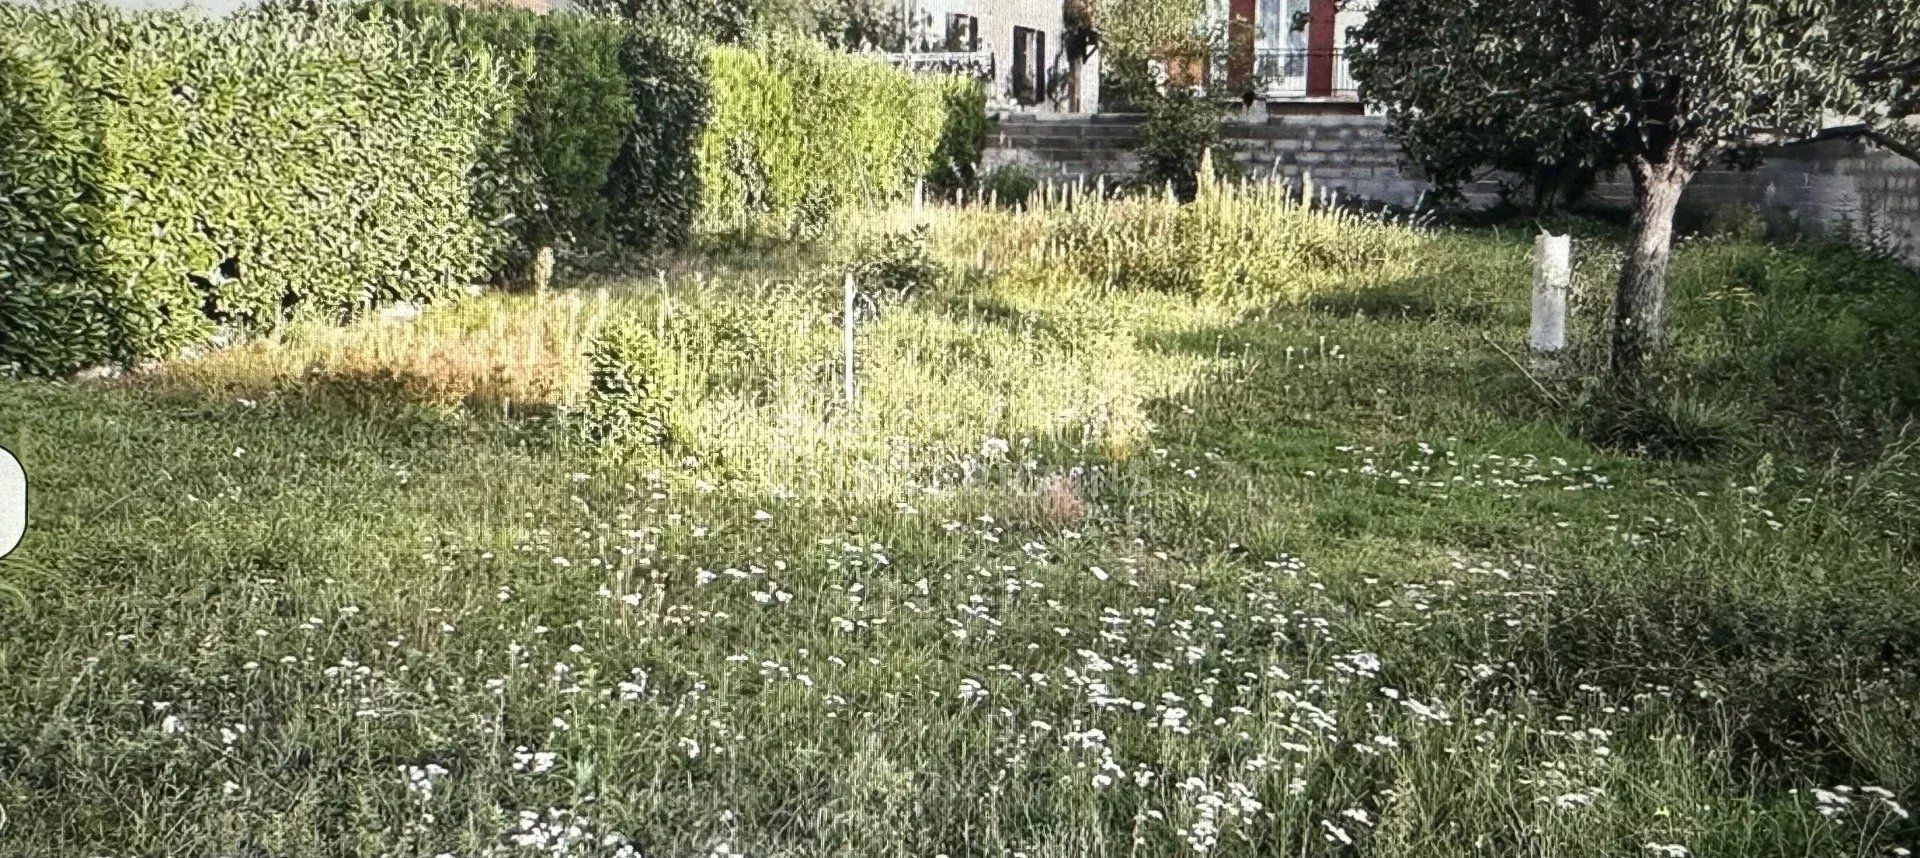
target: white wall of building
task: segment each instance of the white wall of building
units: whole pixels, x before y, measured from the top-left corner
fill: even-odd
[[[1371,3],[1353,4],[1341,8],[1336,14],[1336,49],[1347,50],[1351,42],[1348,31],[1363,24],[1367,18]]]
[[[1034,105],[1018,105],[1013,97],[1014,83],[1015,27],[1032,29],[1044,34],[1048,73],[1051,78],[1062,78],[1069,73],[1063,47],[1065,33],[1063,0],[912,0],[910,17],[915,23],[915,47],[942,50],[950,14],[967,14],[978,20],[979,50],[994,55],[996,77],[989,89],[990,103],[995,109],[1040,112],[1067,112],[1066,85],[1062,79],[1057,98]],[[1096,110],[1099,98],[1098,51],[1080,70],[1079,89],[1082,112]]]

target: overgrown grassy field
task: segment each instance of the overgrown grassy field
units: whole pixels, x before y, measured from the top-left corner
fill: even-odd
[[[1920,278],[1852,251],[1706,236],[1683,244],[1675,267],[1675,350],[1656,381],[1629,395],[1592,382],[1616,236],[1580,227],[1576,350],[1553,371],[1522,372],[1531,240],[1526,230],[1457,231],[1321,212],[1255,188],[1212,190],[1188,208],[1150,200],[1028,212],[933,210],[923,233],[893,215],[806,250],[719,246],[642,274],[332,330],[312,328],[104,383],[0,382],[0,441],[26,463],[35,501],[27,542],[0,569],[0,855],[1539,855],[1903,855],[1920,837],[1904,806],[1920,798],[1920,471],[1911,419],[1920,403]],[[659,347],[637,370],[657,393],[670,445],[598,443],[586,353],[619,325]],[[839,282],[852,268],[873,297],[858,333],[858,408],[839,402]]]

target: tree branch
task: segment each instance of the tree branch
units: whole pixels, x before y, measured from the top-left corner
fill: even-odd
[[[1868,127],[1864,132],[1867,137],[1883,147],[1913,162],[1920,166],[1920,147],[1885,132]]]

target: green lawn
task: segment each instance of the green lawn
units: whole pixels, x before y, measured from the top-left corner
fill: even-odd
[[[491,296],[414,321],[311,331],[108,384],[0,380],[0,441],[26,464],[36,502],[26,544],[0,567],[0,855],[1543,855],[1889,855],[1920,840],[1902,805],[1920,801],[1920,466],[1909,421],[1920,402],[1920,278],[1850,251],[1705,238],[1683,244],[1675,270],[1675,352],[1645,393],[1626,395],[1589,380],[1612,264],[1605,230],[1580,236],[1578,351],[1539,389],[1511,363],[1526,328],[1529,237],[1523,231],[1416,231],[1228,194],[1178,214],[1150,202],[1071,213],[938,213],[925,257],[854,238],[803,254],[733,251],[547,296]],[[648,332],[665,348],[655,379],[673,393],[674,448],[608,447],[579,440],[586,344],[617,322]],[[860,331],[862,402],[852,414],[837,403],[839,271],[873,260],[867,283],[899,285]]]

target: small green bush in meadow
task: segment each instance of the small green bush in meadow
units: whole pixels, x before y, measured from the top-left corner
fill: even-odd
[[[1146,116],[1135,151],[1139,158],[1139,167],[1132,181],[1136,187],[1149,193],[1159,193],[1169,190],[1181,201],[1192,201],[1202,184],[1228,174],[1233,170],[1234,163],[1221,142],[1222,108],[1214,97],[1183,90],[1151,95],[1144,102]]]
[[[1652,385],[1628,389],[1606,388],[1579,403],[1576,411],[1583,416],[1585,434],[1596,443],[1620,450],[1663,458],[1699,459],[1747,448],[1755,442],[1751,419],[1733,404],[1712,400],[1690,392]]]
[[[937,79],[943,98],[942,131],[926,173],[929,190],[942,196],[950,196],[975,186],[979,179],[979,165],[987,142],[986,87],[981,81],[962,76],[945,76]]]
[[[858,286],[864,291],[897,301],[915,293],[925,291],[936,285],[945,267],[934,255],[929,240],[930,227],[924,224],[901,232],[893,232],[867,237],[862,243],[853,267]]]
[[[587,384],[578,407],[572,415],[582,436],[590,441],[611,446],[665,448],[678,438],[673,418],[673,396],[666,383],[666,359],[655,333],[630,318],[610,319],[591,339],[587,356]]]
[[[1028,169],[1019,165],[1002,165],[988,172],[982,180],[980,190],[981,198],[997,205],[1013,208],[1024,207],[1032,195],[1039,187],[1039,179]]]
[[[1728,240],[1751,243],[1759,243],[1765,239],[1767,228],[1765,217],[1757,207],[1750,205],[1728,204],[1715,207],[1707,214],[1703,231],[1708,235]]]

